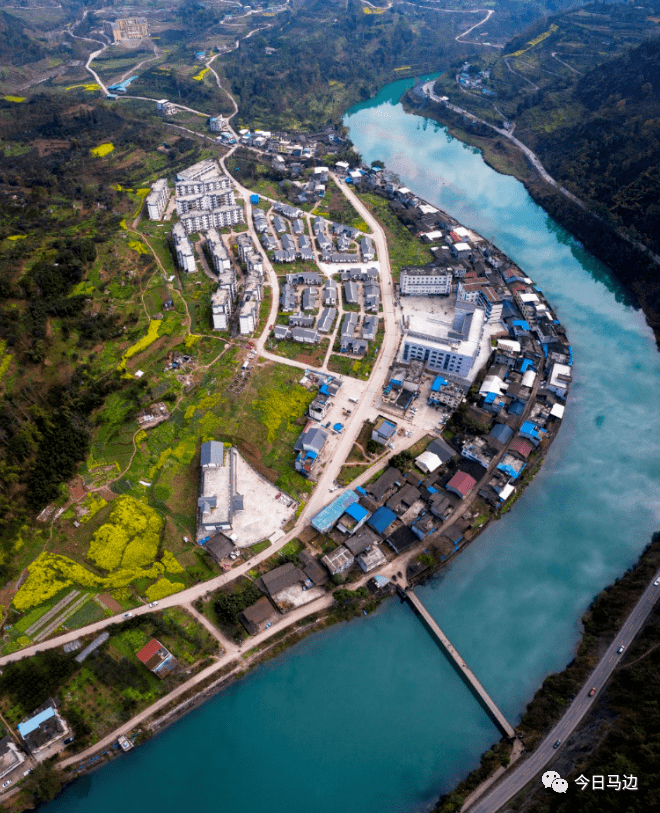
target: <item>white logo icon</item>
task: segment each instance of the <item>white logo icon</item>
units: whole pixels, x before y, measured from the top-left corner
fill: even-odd
[[[560,775],[554,771],[546,771],[542,777],[542,782],[544,787],[548,788],[552,786],[555,781],[561,779]]]
[[[553,790],[559,793],[566,793],[568,786],[568,782],[561,778],[559,778],[554,780],[551,786]]]

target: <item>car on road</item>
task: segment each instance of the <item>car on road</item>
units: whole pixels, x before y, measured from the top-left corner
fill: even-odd
[[[557,739],[553,745],[553,749],[557,749],[561,743],[561,739]]]
[[[123,615],[123,618],[127,619],[133,617],[134,614],[132,612],[128,612]]]
[[[660,586],[660,577],[654,581],[654,585],[656,586]]]
[[[149,603],[149,607],[153,608],[154,607],[158,606],[158,601],[153,601]]]
[[[596,691],[596,687],[591,687],[593,688],[589,691],[589,695],[590,697],[595,695]]]
[[[12,782],[12,780],[6,780],[2,785],[2,787],[3,789],[8,787]]]
[[[620,654],[624,651],[624,644],[620,645],[618,649],[617,648],[617,653]]]

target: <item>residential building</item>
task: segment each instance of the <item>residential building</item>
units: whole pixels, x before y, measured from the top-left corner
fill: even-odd
[[[289,313],[295,311],[297,305],[295,289],[291,284],[286,283],[281,287],[280,302],[280,308],[283,313]]]
[[[343,288],[344,286],[344,298],[348,304],[359,304],[359,289],[356,283],[352,282],[345,282]]]
[[[476,484],[476,480],[472,476],[465,472],[459,470],[449,481],[446,486],[447,490],[463,499],[469,493]]]
[[[341,339],[349,339],[353,337],[358,324],[358,318],[357,313],[351,312],[345,314],[341,324],[340,333]]]
[[[393,493],[395,489],[403,484],[404,478],[400,471],[394,467],[388,467],[380,476],[377,480],[366,487],[367,492],[373,499],[377,503],[385,501]]]
[[[42,706],[34,712],[33,716],[18,724],[17,729],[27,752],[32,755],[38,754],[66,737],[70,732],[70,727],[61,715],[55,701],[51,698]]]
[[[226,205],[210,210],[193,210],[181,216],[181,222],[188,234],[200,231],[206,231],[212,227],[219,228],[236,225],[244,222],[244,213],[243,208],[237,204],[235,205]]]
[[[179,172],[175,178],[176,196],[199,195],[231,189],[231,181],[229,177],[221,172],[218,163],[213,159],[205,159]]]
[[[328,569],[331,575],[333,575],[344,572],[352,567],[355,561],[354,557],[344,545],[337,548],[327,555],[322,557],[321,561]]]
[[[359,500],[358,494],[351,489],[347,489],[312,517],[311,524],[316,530],[322,533],[328,533],[334,526],[349,505]]]
[[[208,230],[206,241],[207,248],[210,254],[215,272],[219,277],[224,275],[231,271],[231,263],[229,253],[220,235],[215,228]],[[231,295],[235,295],[235,290]]]
[[[311,287],[307,287],[303,289],[302,298],[302,307],[304,311],[315,310],[317,306],[318,289]]]
[[[337,529],[343,533],[349,534],[353,534],[362,527],[370,516],[370,512],[358,502],[351,504],[340,518],[337,524]]]
[[[236,546],[232,540],[222,532],[217,532],[210,537],[207,541],[203,543],[203,548],[214,560],[217,564],[221,564],[222,561],[228,559],[231,553],[235,550]]]
[[[365,574],[375,569],[383,566],[387,560],[379,545],[375,545],[357,557],[357,563]]]
[[[317,329],[319,333],[327,334],[332,330],[337,314],[337,309],[333,307],[329,308],[324,308],[321,313],[317,325]]]
[[[232,297],[229,290],[223,287],[219,287],[211,296],[212,317],[214,330],[228,330],[229,326],[229,321],[232,311]]]
[[[364,289],[364,302],[365,310],[378,312],[380,305],[380,286],[375,284],[365,284]]]
[[[289,327],[299,327],[310,328],[314,326],[316,320],[314,315],[297,312],[290,315],[289,318]]]
[[[165,211],[170,195],[170,189],[166,178],[160,178],[151,185],[151,190],[146,199],[146,203],[148,215],[151,220],[161,220]]]
[[[220,132],[225,129],[228,125],[228,119],[220,115],[209,118],[209,127],[212,132]]]
[[[570,366],[563,364],[553,363],[550,376],[545,388],[564,400],[568,391],[572,378],[572,372]]]
[[[19,766],[25,761],[26,757],[25,753],[17,746],[12,736],[6,736],[0,739],[0,780]]]
[[[403,525],[393,532],[386,540],[388,544],[397,555],[402,553],[409,549],[419,541],[417,536],[413,532],[407,525]]]
[[[377,316],[366,316],[362,326],[362,338],[365,340],[375,340],[377,335],[379,324],[379,320]]]
[[[313,286],[318,286],[322,284],[323,278],[318,272],[297,272],[295,273],[290,273],[286,275],[286,282],[290,285],[300,285],[298,284]]]
[[[452,275],[445,270],[435,267],[408,267],[401,269],[399,284],[401,295],[417,296],[450,295],[452,286]]]
[[[171,235],[172,237],[174,250],[179,268],[186,273],[193,273],[197,271],[195,256],[193,248],[187,236],[184,226],[180,223],[176,223],[172,229]]]
[[[364,236],[360,241],[360,249],[363,261],[366,262],[373,260],[375,257],[375,251],[372,239],[368,236]]]
[[[262,234],[268,231],[268,222],[265,213],[262,209],[253,206],[252,211],[253,220],[255,229],[258,234]]]
[[[244,294],[244,296],[238,311],[239,331],[241,335],[249,335],[253,333],[258,325],[259,315],[259,301],[253,293]]]
[[[301,590],[306,578],[302,570],[297,567],[292,563],[286,563],[266,573],[255,583],[268,594],[281,611],[285,611],[293,606],[291,599]]]
[[[386,506],[399,516],[403,515],[420,497],[420,492],[417,488],[407,482],[387,500]]]
[[[245,628],[250,635],[255,635],[270,627],[274,621],[279,617],[278,613],[265,595],[254,604],[242,611],[239,615],[239,621]]]
[[[157,639],[153,638],[140,650],[136,653],[136,657],[149,669],[157,676],[162,679],[177,666],[177,662],[173,655]]]
[[[380,415],[377,420],[371,435],[371,439],[382,445],[387,444],[396,433],[396,424]]]

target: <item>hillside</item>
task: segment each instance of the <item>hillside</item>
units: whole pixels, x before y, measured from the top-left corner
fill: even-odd
[[[648,0],[644,6],[594,3],[540,19],[496,53],[481,51],[468,64],[458,63],[436,83],[436,94],[448,96],[451,103],[468,110],[495,127],[505,127],[537,154],[549,174],[564,188],[586,202],[599,221],[534,175],[515,147],[482,125],[465,128],[459,117],[437,104],[426,111],[450,125],[457,136],[478,145],[497,169],[514,174],[525,182],[533,197],[607,265],[643,309],[660,342],[660,288],[655,262],[634,244],[638,243],[660,254],[660,213],[657,201],[660,184],[660,82],[660,0]]]

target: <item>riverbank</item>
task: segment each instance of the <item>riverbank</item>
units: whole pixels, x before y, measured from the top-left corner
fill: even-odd
[[[531,752],[562,715],[573,697],[584,684],[593,668],[611,644],[619,629],[660,566],[660,532],[654,537],[633,567],[595,597],[581,620],[583,630],[575,657],[563,671],[549,675],[529,703],[517,728],[525,745],[526,754]],[[600,694],[598,703],[564,746],[556,761],[558,765],[551,764],[547,768],[557,770],[565,779],[569,773],[583,772],[590,756],[615,730],[628,730],[627,719],[633,708],[644,704],[641,696],[627,710],[614,700],[617,690],[608,685]],[[458,809],[468,810],[467,802],[471,803],[492,784],[492,777],[506,761],[507,745],[503,739],[482,755],[480,765],[440,800],[433,813],[452,813]],[[660,628],[657,618],[652,618],[631,647],[618,671],[627,669],[656,650],[660,643]],[[535,809],[535,802],[542,803],[537,797],[530,805],[530,795],[538,796],[539,781],[534,776],[517,798],[522,802],[515,809]],[[631,691],[641,690],[651,703],[655,695],[655,687],[647,686],[644,690],[631,674]],[[638,799],[644,810],[654,806],[647,796],[647,801]],[[614,772],[614,765],[602,761],[598,766],[604,773],[607,765]],[[645,790],[650,794],[653,788],[647,783]],[[611,684],[617,683],[615,674]],[[647,664],[647,669],[653,669],[652,664]]]
[[[660,348],[660,297],[655,290],[658,268],[645,252],[621,235],[614,226],[601,217],[582,207],[545,182],[519,149],[507,139],[494,133],[489,127],[473,123],[467,127],[465,117],[427,98],[422,105],[409,89],[400,101],[406,112],[433,120],[442,124],[454,138],[480,150],[484,161],[498,173],[513,176],[522,183],[532,199],[582,243],[586,249],[606,265],[615,279],[619,282],[628,303],[642,310]]]

